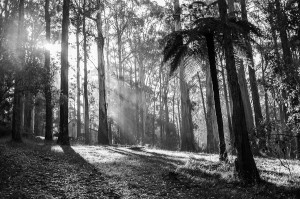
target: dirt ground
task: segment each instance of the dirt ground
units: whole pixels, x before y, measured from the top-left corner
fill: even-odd
[[[0,198],[18,198],[22,199],[31,198],[171,198],[251,198],[300,198],[300,174],[299,161],[287,162],[289,170],[279,164],[282,164],[273,160],[257,160],[258,167],[264,182],[258,185],[243,185],[233,176],[233,168],[232,164],[219,163],[216,155],[193,153],[174,152],[136,147],[90,146],[77,145],[70,147],[62,147],[53,143],[47,144],[25,140],[22,144],[13,143],[3,140],[0,143]]]

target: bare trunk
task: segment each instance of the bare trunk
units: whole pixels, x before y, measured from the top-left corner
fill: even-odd
[[[191,106],[190,102],[189,95],[188,85],[185,80],[184,69],[183,67],[180,67],[180,83],[181,103],[182,127],[181,134],[181,150],[184,151],[195,151],[194,140],[192,121],[191,114]],[[180,18],[180,9],[179,0],[174,0],[174,13],[175,27],[175,31],[177,31],[181,29]]]
[[[217,153],[218,151],[217,147],[218,139],[218,135],[217,137],[218,132],[218,128],[216,115],[214,97],[212,80],[210,71],[209,66],[208,66],[206,70],[206,92],[207,112],[207,122],[208,120],[207,127],[207,152],[210,153]]]
[[[155,128],[156,130],[155,126],[156,114],[156,94],[154,89],[154,95],[153,100],[154,100],[153,115],[153,122],[152,137],[152,146],[155,146]]]
[[[207,118],[207,113],[206,109],[204,96],[203,91],[202,85],[199,73],[198,71],[197,74],[198,82],[199,84],[201,97],[203,110],[204,114],[205,122],[206,122],[206,128],[208,124],[207,123],[208,123]]]
[[[79,22],[77,22],[76,35],[76,41],[77,59],[77,92],[77,136],[81,136],[81,107],[80,102],[81,104],[80,95],[80,49],[79,36],[80,30],[80,26]]]
[[[229,105],[228,97],[228,93],[227,88],[225,77],[223,64],[223,60],[220,60],[221,66],[222,80],[224,91],[224,96],[226,107],[226,111],[227,115],[228,125],[230,141],[229,146],[230,144],[230,150],[232,150],[234,145],[233,143],[234,137],[233,131],[232,128],[231,114],[229,113],[231,113]]]
[[[52,123],[53,118],[52,109],[52,104],[51,85],[51,79],[50,74],[51,76],[50,61],[50,49],[45,49],[45,62],[46,78],[45,89],[46,109],[46,123],[45,136],[45,140],[49,140],[48,141],[52,140],[53,122]],[[49,0],[46,0],[45,3],[45,12],[46,32],[46,41],[49,45],[50,41],[50,26],[51,20],[49,10]]]
[[[68,90],[68,39],[69,17],[69,10],[70,0],[64,0],[63,3],[63,13],[62,30],[62,34],[61,55],[61,83],[60,114],[60,131],[59,136],[57,142],[62,145],[70,145],[68,131],[68,97],[69,99]]]
[[[255,66],[253,56],[253,52],[251,44],[248,35],[248,40],[247,38],[246,43],[248,51],[247,56],[250,61],[250,63],[252,64],[248,65],[249,79],[250,83],[251,93],[253,104],[255,120],[255,124],[258,129],[260,124],[260,123],[263,119],[260,102],[260,100],[257,83],[256,78],[255,70]],[[242,18],[243,20],[248,21],[247,15],[246,4],[245,0],[241,0],[240,3],[241,4]]]
[[[238,69],[238,79],[242,96],[243,104],[244,107],[246,120],[247,130],[249,134],[252,134],[254,129],[254,124],[253,117],[250,100],[248,91],[247,84],[245,76],[245,72],[243,62],[242,60],[239,60],[239,65],[240,65]]]
[[[88,91],[87,68],[87,44],[86,25],[86,21],[85,17],[86,9],[86,0],[84,0],[83,7],[84,16],[83,17],[83,35],[84,39],[83,42],[84,60],[84,99],[85,107],[84,105],[85,116],[84,120],[85,134],[85,142],[86,144],[90,144],[91,142],[90,138],[89,123],[89,110],[88,95]]]
[[[22,101],[23,95],[21,91],[22,82],[21,81],[21,72],[24,66],[24,58],[23,39],[24,19],[24,0],[20,0],[19,3],[19,15],[18,28],[17,49],[18,62],[18,66],[15,78],[15,88],[14,93],[13,108],[12,129],[12,140],[18,142],[22,142],[21,133],[22,135],[22,130],[23,130],[21,126],[22,124]]]
[[[193,127],[191,115],[191,103],[189,99],[189,95],[188,86],[186,82],[185,83],[183,73],[183,68],[181,67],[180,77],[181,103],[181,115],[182,121],[181,140],[181,151],[195,151],[193,128]]]
[[[105,75],[104,56],[103,52],[104,44],[104,39],[102,31],[102,26],[101,11],[102,9],[100,4],[100,0],[97,1],[99,10],[97,14],[97,22],[98,36],[97,40],[98,54],[98,72],[99,92],[99,118],[98,139],[98,143],[108,145],[109,143],[108,134],[107,113],[106,99],[105,82]]]
[[[219,88],[217,72],[216,63],[216,56],[214,44],[214,38],[213,34],[210,34],[206,36],[206,37],[208,52],[210,68],[210,71],[213,88],[215,107],[215,111],[218,129],[219,143],[219,158],[222,162],[223,161],[227,160],[227,156],[225,140],[223,126],[223,121],[222,116],[220,99],[219,92]]]
[[[163,100],[165,108],[165,122],[164,120],[165,128],[165,138],[166,136],[165,142],[166,146],[165,146],[168,150],[171,146],[169,145],[171,144],[170,142],[171,140],[167,138],[170,138],[170,132],[169,125],[170,121],[169,116],[168,97],[168,82],[169,82],[167,78],[168,78],[167,76],[166,81],[164,88],[164,93]]]

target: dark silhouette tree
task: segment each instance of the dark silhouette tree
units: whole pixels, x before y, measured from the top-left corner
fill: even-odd
[[[19,15],[18,26],[17,47],[17,67],[15,77],[15,88],[14,93],[13,108],[12,129],[12,140],[18,142],[22,142],[22,136],[21,138],[22,130],[22,114],[23,110],[22,105],[22,101],[23,95],[21,89],[22,85],[21,74],[22,69],[23,71],[24,63],[24,40],[24,35],[23,37],[24,31],[24,4],[25,0],[20,0],[19,3]]]
[[[63,14],[62,27],[61,48],[61,85],[60,106],[60,123],[59,136],[57,142],[62,145],[70,145],[68,131],[68,66],[68,38],[69,20],[69,16],[70,0],[64,0],[63,3]]]
[[[45,52],[45,68],[46,76],[45,81],[45,86],[46,112],[46,116],[45,135],[45,140],[49,140],[48,141],[52,140],[53,122],[52,109],[52,105],[51,82],[51,78],[50,59],[50,49],[46,47]],[[47,44],[50,44],[50,26],[51,20],[49,10],[49,0],[46,0],[44,8],[45,8],[45,12],[46,32],[46,40]]]
[[[108,133],[107,108],[106,100],[105,81],[105,74],[104,59],[104,55],[103,51],[104,47],[104,39],[102,31],[102,21],[101,14],[104,6],[103,3],[102,4],[100,0],[97,0],[98,13],[97,14],[97,25],[98,35],[97,39],[98,57],[98,71],[99,91],[99,117],[98,138],[98,143],[100,144],[104,144],[108,145],[109,143]]]
[[[243,104],[241,93],[238,81],[237,73],[235,63],[234,52],[233,45],[232,32],[228,27],[229,21],[227,11],[227,5],[225,0],[218,0],[219,12],[221,21],[224,23],[223,28],[223,37],[224,41],[223,45],[225,50],[225,55],[227,76],[233,104],[233,109],[232,122],[233,130],[235,138],[234,142],[234,146],[236,150],[237,157],[235,161],[235,168],[238,175],[244,182],[251,183],[260,181],[260,177],[254,160],[249,141]]]

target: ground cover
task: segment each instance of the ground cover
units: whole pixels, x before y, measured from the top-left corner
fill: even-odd
[[[288,161],[275,159],[255,158],[264,182],[258,185],[247,186],[240,183],[234,176],[232,163],[220,163],[216,155],[201,153],[174,152],[141,147],[93,146],[75,145],[71,147],[62,147],[53,143],[46,144],[42,141],[36,141],[25,140],[23,144],[12,143],[2,139],[0,143],[0,198],[130,198],[300,198],[300,170],[299,161]]]

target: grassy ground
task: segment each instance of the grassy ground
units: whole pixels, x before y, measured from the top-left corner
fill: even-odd
[[[258,185],[250,186],[244,186],[236,180],[233,174],[233,166],[229,164],[219,163],[216,155],[176,152],[142,148],[87,146],[60,147],[54,144],[47,144],[25,140],[23,144],[12,143],[2,139],[0,143],[0,198],[110,198],[211,198],[300,198],[300,167],[298,161],[281,161],[274,159],[256,159],[257,164],[264,182]]]

